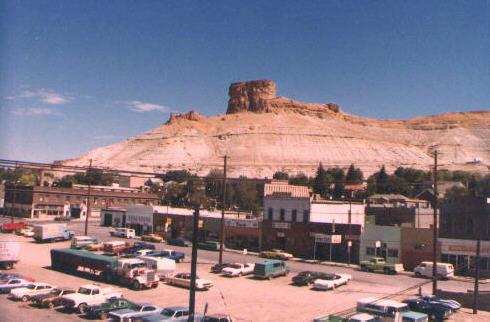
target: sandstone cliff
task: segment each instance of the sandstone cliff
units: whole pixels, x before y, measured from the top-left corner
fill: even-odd
[[[222,155],[229,155],[229,171],[231,176],[270,177],[277,170],[313,174],[319,162],[327,166],[347,167],[351,162],[362,168],[366,174],[374,172],[383,164],[390,170],[402,165],[428,170],[432,162],[431,154],[436,148],[440,153],[440,164],[449,169],[461,169],[488,172],[490,161],[490,111],[442,114],[405,120],[378,120],[359,117],[342,112],[337,104],[311,104],[276,96],[276,86],[272,81],[262,80],[249,82],[234,83],[230,87],[227,114],[210,117],[205,117],[195,112],[172,115],[167,123],[155,129],[118,143],[93,150],[75,159],[62,161],[70,165],[87,165],[92,158],[94,166],[131,170],[160,172],[173,169],[186,169],[204,176],[213,168],[222,167]]]

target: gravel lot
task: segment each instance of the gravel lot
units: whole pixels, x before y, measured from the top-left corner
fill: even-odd
[[[209,313],[228,313],[238,321],[310,321],[317,316],[340,311],[355,306],[356,300],[363,297],[372,296],[379,297],[397,292],[422,281],[405,275],[389,276],[355,271],[349,268],[321,267],[317,265],[304,263],[290,263],[293,271],[310,269],[332,272],[346,272],[353,275],[353,282],[332,291],[314,291],[306,287],[298,287],[290,285],[291,274],[287,278],[282,277],[269,281],[256,280],[250,277],[228,278],[209,273],[210,264],[217,260],[217,252],[199,251],[198,276],[212,280],[215,285],[208,291],[196,292],[196,311],[202,312],[204,305],[209,303]],[[49,249],[69,247],[69,242],[64,242],[49,244],[37,244],[26,238],[20,236],[0,234],[0,239],[18,240],[23,242],[21,260],[13,270],[33,277],[38,281],[44,281],[59,286],[68,286],[75,287],[92,282],[85,278],[57,272],[50,269]],[[77,315],[33,308],[27,304],[8,301],[5,296],[0,296],[1,321],[27,321],[31,317],[38,321],[74,321],[85,320]],[[139,302],[150,302],[161,306],[188,305],[188,290],[161,283],[157,289],[137,291],[112,285],[110,286],[120,289],[128,299]],[[454,321],[490,321],[490,316],[487,312],[474,316],[465,309],[451,320]],[[97,238],[112,239],[108,235],[108,228],[96,226],[95,222],[91,224],[90,230]],[[230,253],[225,253],[224,257],[226,261],[256,261],[253,256]],[[444,288],[459,289],[472,288],[468,283],[453,281],[441,282]],[[177,272],[190,271],[190,263],[184,262],[177,265]],[[82,229],[81,223],[73,223],[69,225],[76,231]],[[430,292],[430,283],[422,290]],[[415,295],[416,289],[404,296]],[[161,244],[158,248],[168,247]],[[187,254],[191,249],[184,249]],[[97,281],[98,284],[107,285]]]

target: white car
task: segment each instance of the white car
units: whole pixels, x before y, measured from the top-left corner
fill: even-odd
[[[332,290],[337,287],[348,284],[349,281],[352,280],[352,276],[348,274],[326,274],[322,275],[321,279],[316,279],[313,284],[313,289],[322,290]]]
[[[246,264],[238,263],[233,263],[228,266],[222,270],[223,275],[226,276],[233,277],[251,274],[253,273],[255,264],[251,263],[244,263]]]
[[[51,292],[55,288],[53,285],[45,283],[36,282],[24,287],[18,288],[10,290],[9,298],[16,300],[21,300],[24,302],[28,301],[32,296],[42,294],[47,294]]]
[[[19,232],[19,234],[24,236],[27,237],[32,237],[34,236],[34,232],[32,227],[28,227],[28,228],[21,229]]]
[[[173,276],[168,276],[164,278],[165,282],[170,285],[174,285],[183,287],[190,288],[191,284],[191,274],[189,273],[179,273]],[[214,284],[210,281],[205,279],[200,279],[197,275],[196,277],[195,288],[198,290],[206,290],[210,289],[213,285]]]

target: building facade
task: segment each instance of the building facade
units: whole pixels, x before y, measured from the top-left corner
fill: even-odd
[[[35,186],[6,186],[5,206],[14,216],[29,218],[39,218],[62,215],[67,216],[84,218],[87,212],[88,194],[88,186],[82,185],[74,185],[70,188]],[[149,193],[141,192],[137,189],[125,188],[114,186],[91,186],[90,191],[90,196],[91,216],[98,217],[102,208],[111,207],[123,207],[127,205],[142,204],[150,205],[153,204],[158,204],[159,200],[158,196]]]
[[[439,232],[440,256],[441,260],[445,262],[449,262],[454,265],[457,274],[466,275],[474,274],[476,263],[477,239],[481,239],[480,250],[480,258],[479,265],[482,276],[490,276],[490,198],[475,198],[467,197],[451,203],[446,203],[441,205],[441,224]]]

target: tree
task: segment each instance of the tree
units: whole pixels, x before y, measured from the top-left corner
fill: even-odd
[[[289,174],[286,172],[280,171],[276,171],[273,175],[273,179],[282,180],[288,180],[289,178]]]
[[[290,176],[288,182],[292,185],[309,186],[310,184],[310,179],[303,173],[301,172],[294,176]]]
[[[162,175],[157,175],[165,181],[176,181],[174,182],[182,183],[188,180],[192,175],[189,171],[185,170],[171,170],[166,172],[166,173]]]
[[[338,199],[342,197],[343,196],[345,181],[345,173],[343,169],[336,167],[332,168],[328,168],[327,173],[332,180],[329,182],[331,187],[333,184],[333,189],[331,193],[332,194],[334,198]]]
[[[380,171],[374,174],[375,182],[376,180],[376,193],[387,193],[387,189],[389,176],[386,172],[385,166],[383,165],[380,170]]]
[[[320,194],[321,196],[326,197],[328,192],[330,182],[333,181],[332,179],[327,173],[323,167],[322,163],[320,163],[316,173],[315,179],[314,177],[313,182],[313,188],[314,192]]]
[[[84,173],[76,173],[73,177],[75,182],[79,184],[88,185],[88,184],[93,185],[111,186],[114,181],[114,177],[112,174],[104,173],[103,170],[97,169],[89,169]]]
[[[242,210],[248,210],[253,212],[257,212],[260,207],[257,188],[255,183],[248,180],[246,176],[241,176],[238,180],[233,186],[234,193],[236,205]]]
[[[354,164],[351,164],[348,170],[346,175],[345,182],[347,184],[362,184],[364,179],[363,173],[360,169],[355,167]]]

